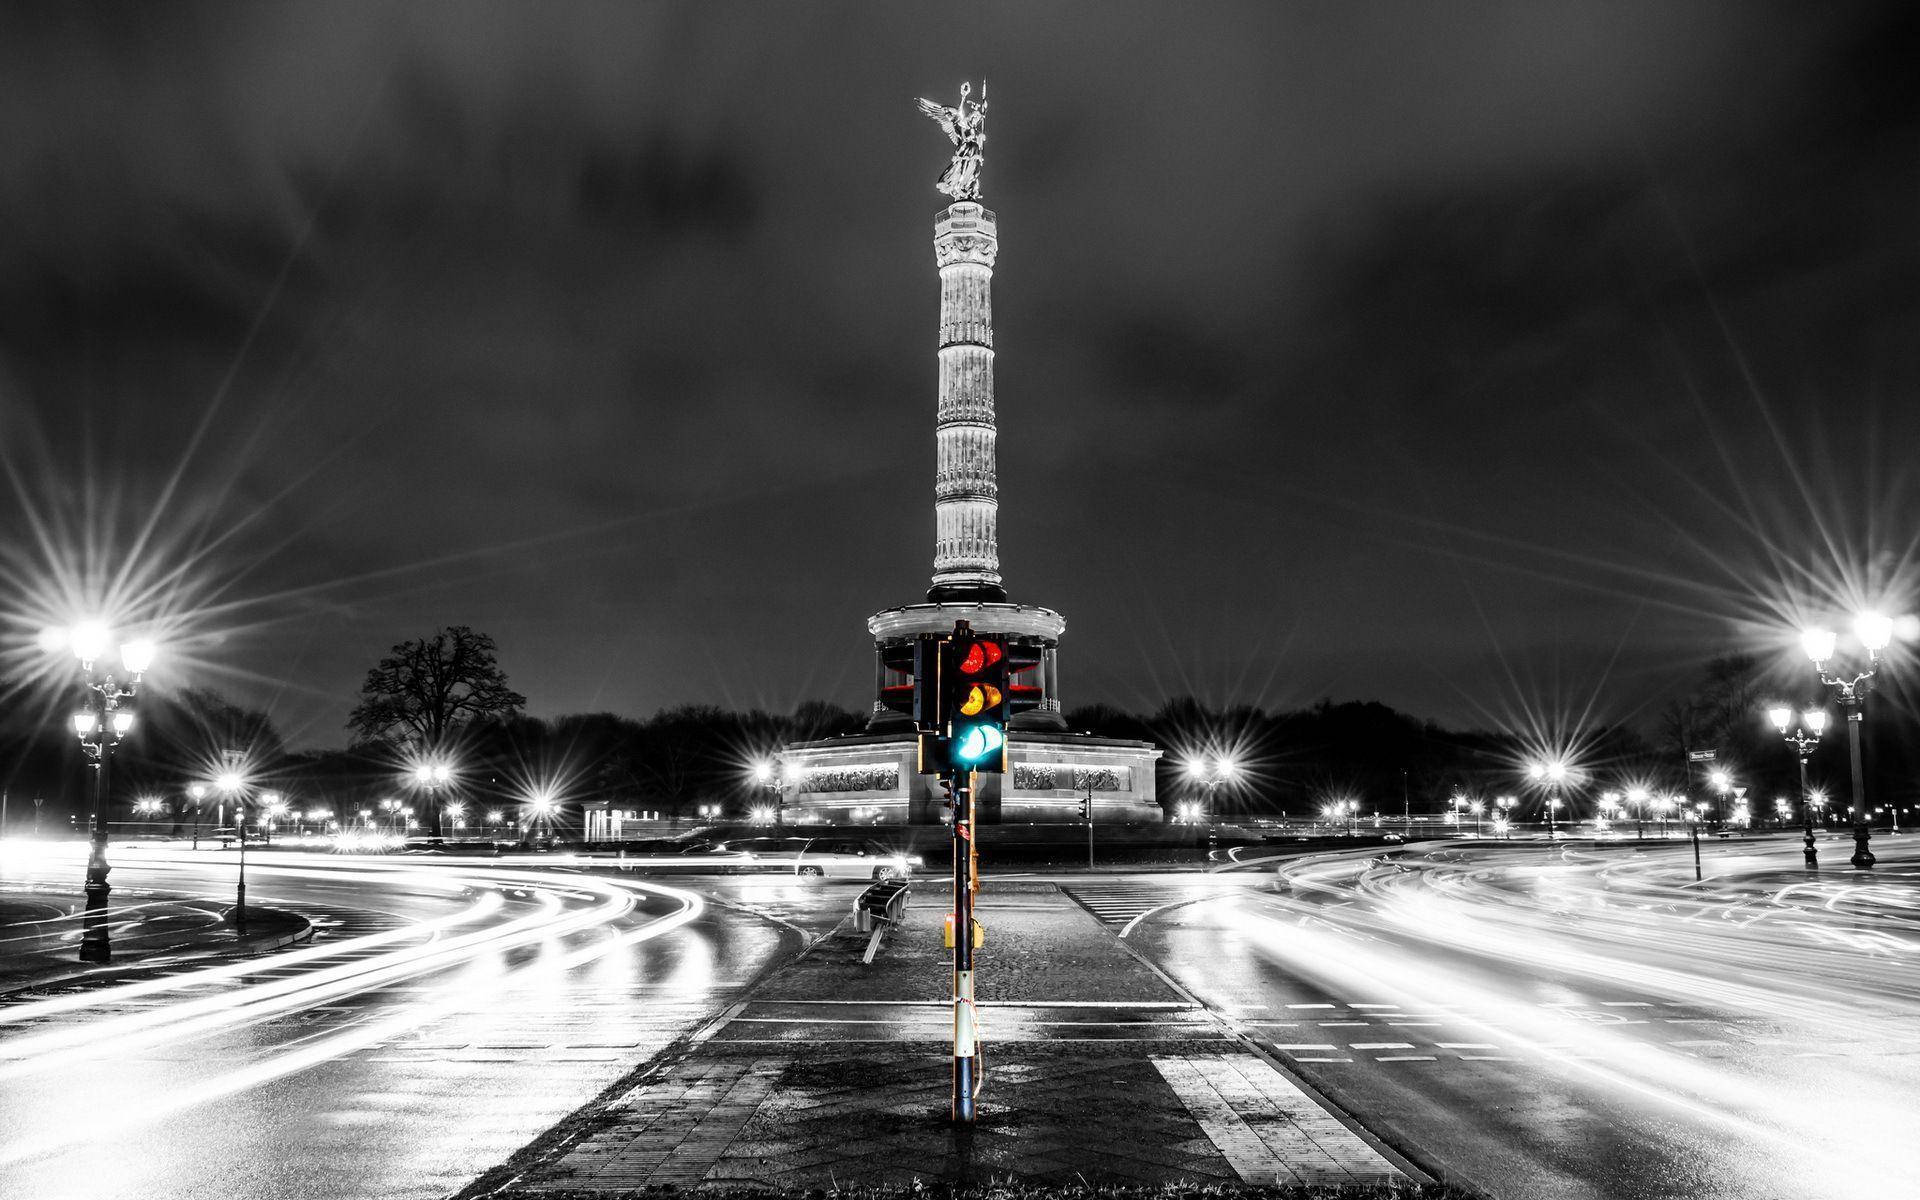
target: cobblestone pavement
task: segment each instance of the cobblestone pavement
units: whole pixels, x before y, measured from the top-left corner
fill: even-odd
[[[1136,959],[1092,916],[1049,885],[983,895],[988,944],[979,954],[986,1042],[978,1118],[970,1129],[950,1121],[950,1008],[938,997],[950,979],[933,906],[921,905],[871,967],[861,965],[855,940],[831,940],[771,983],[689,1052],[661,1064],[513,1182],[510,1195],[587,1191],[617,1195],[641,1188],[811,1187],[1016,1179],[1050,1183],[1373,1183],[1408,1178],[1389,1157]]]

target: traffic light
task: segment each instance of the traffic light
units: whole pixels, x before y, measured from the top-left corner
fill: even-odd
[[[883,645],[881,655],[883,666],[895,676],[906,676],[905,682],[890,682],[882,685],[880,699],[885,708],[910,716],[916,728],[926,732],[938,730],[945,722],[937,706],[941,695],[938,683],[939,650],[945,639],[936,634],[922,634],[912,640]]]
[[[1004,774],[1005,767],[1009,685],[1006,643],[999,638],[956,631],[955,637],[946,644],[941,673],[942,715],[948,727],[947,757],[953,770]]]
[[[1080,814],[1083,821],[1091,822],[1093,818],[1093,798],[1090,791],[1080,800]]]
[[[1045,698],[1043,682],[1036,678],[1030,682],[1022,677],[1042,666],[1044,651],[1041,647],[1023,645],[1010,641],[1005,644],[1006,712],[1009,717],[1040,707]]]

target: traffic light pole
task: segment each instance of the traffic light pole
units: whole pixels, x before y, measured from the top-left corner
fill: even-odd
[[[975,1117],[975,1098],[978,1088],[978,1049],[974,1005],[973,966],[972,868],[974,812],[973,772],[957,773],[954,782],[954,804],[952,817],[954,910],[953,923],[954,969],[953,1011],[954,1037],[951,1116],[954,1121],[971,1124]]]
[[[1085,800],[1085,813],[1088,836],[1088,863],[1090,873],[1094,868],[1095,864],[1094,859],[1095,854],[1094,839],[1094,813],[1092,787],[1089,783]]]

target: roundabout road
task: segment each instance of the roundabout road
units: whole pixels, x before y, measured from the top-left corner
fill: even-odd
[[[8,997],[0,1021],[0,1195],[52,1198],[431,1197],[455,1192],[669,1044],[715,1016],[756,974],[838,919],[849,893],[790,880],[660,880],[501,865],[497,859],[413,859],[262,852],[248,859],[249,903],[316,915],[314,943],[247,960],[132,972],[109,984]],[[135,904],[142,895],[231,896],[233,856],[148,849],[117,854],[114,902]],[[9,887],[69,886],[80,876],[79,846],[27,868],[9,863]]]

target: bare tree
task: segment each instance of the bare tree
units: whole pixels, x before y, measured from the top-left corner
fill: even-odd
[[[490,636],[456,625],[427,638],[400,643],[367,674],[359,704],[348,717],[348,728],[363,739],[398,745],[411,744],[428,754],[444,751],[452,735],[474,721],[517,716],[526,698],[510,689],[495,657],[495,645]],[[440,834],[439,805],[433,803],[431,818],[434,835]]]

